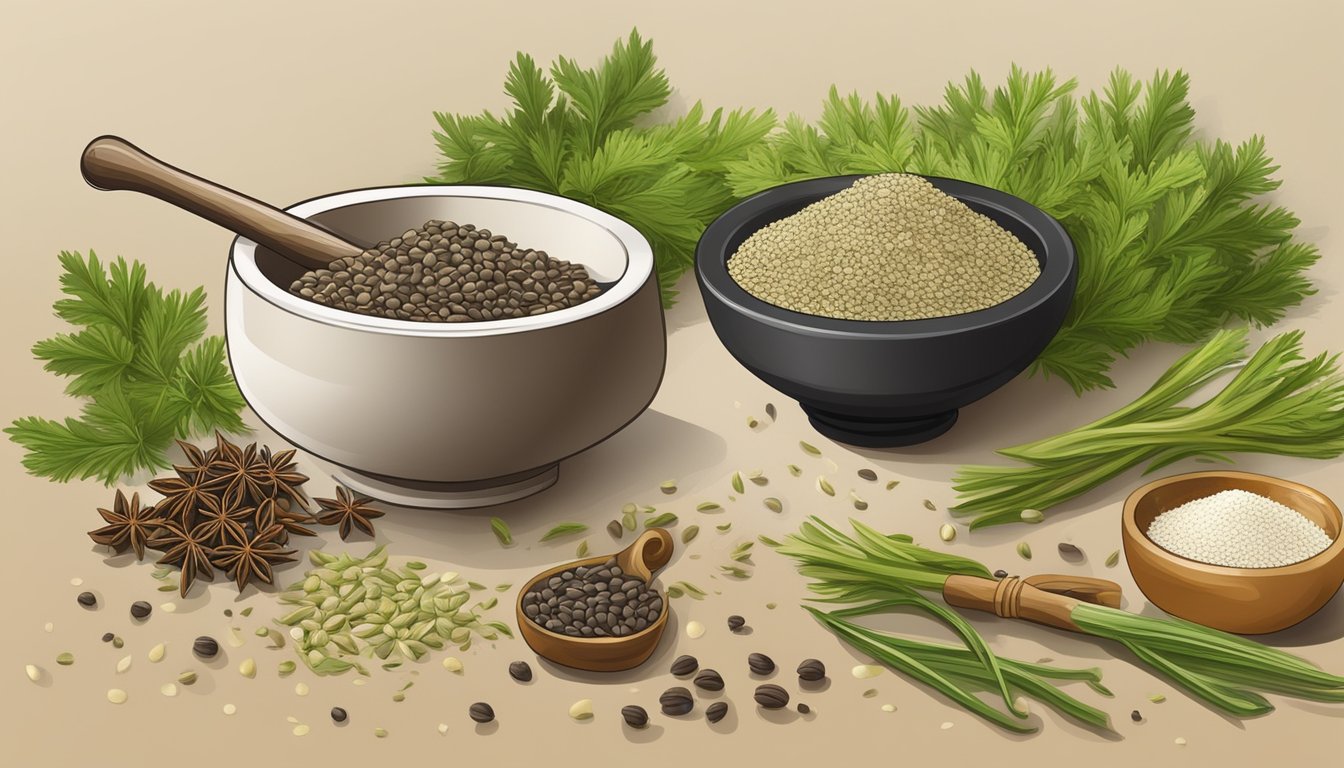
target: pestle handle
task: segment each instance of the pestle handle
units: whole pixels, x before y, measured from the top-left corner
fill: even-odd
[[[307,269],[326,269],[332,260],[361,253],[361,248],[311,223],[254,199],[166,164],[119,137],[103,136],[92,140],[81,156],[81,170],[86,182],[98,189],[135,191],[155,197],[253,240]]]

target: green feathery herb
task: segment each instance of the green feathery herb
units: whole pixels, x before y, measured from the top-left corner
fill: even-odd
[[[148,280],[144,265],[119,258],[105,267],[91,250],[87,260],[78,253],[61,252],[61,289],[68,297],[54,303],[56,315],[81,329],[38,342],[32,350],[46,370],[69,379],[65,392],[74,397],[85,398],[81,417],[55,421],[38,417],[19,418],[3,431],[27,450],[23,463],[30,473],[61,482],[95,477],[109,485],[126,475],[169,467],[166,452],[172,441],[215,431],[240,433],[248,431],[238,414],[245,405],[226,364],[223,338],[206,337],[205,290],[164,292]]]
[[[772,112],[716,110],[707,117],[699,101],[675,122],[637,128],[635,120],[664,105],[671,91],[665,73],[657,67],[652,45],[634,32],[594,69],[581,68],[573,59],[559,57],[550,67],[549,78],[530,56],[519,51],[503,86],[514,106],[502,116],[434,113],[440,130],[433,133],[443,159],[430,183],[507,185],[562,195],[593,206],[633,224],[652,244],[665,303],[670,303],[676,281],[693,263],[694,247],[705,227],[736,200],[724,180],[725,162],[743,157],[747,149],[761,141],[776,123]]]
[[[1079,261],[1077,294],[1061,330],[1034,364],[1033,371],[1062,378],[1077,392],[1113,385],[1106,373],[1118,356],[1149,340],[1194,343],[1232,320],[1270,326],[1313,291],[1303,272],[1319,258],[1315,247],[1291,240],[1299,220],[1286,209],[1255,202],[1255,198],[1278,187],[1263,139],[1255,135],[1235,148],[1221,141],[1201,142],[1192,138],[1194,113],[1187,100],[1188,78],[1183,72],[1157,74],[1144,88],[1127,73],[1116,69],[1103,93],[1074,100],[1075,81],[1059,83],[1049,70],[1033,75],[1013,67],[1004,86],[991,93],[973,71],[961,86],[948,85],[944,105],[907,110],[895,96],[878,95],[872,104],[832,88],[815,127],[791,115],[780,132],[750,149],[745,158],[728,162],[732,192],[743,197],[783,183],[824,176],[902,171],[967,180],[1023,197],[1060,220],[1075,242]]]
[[[1022,510],[1050,508],[1089,490],[1144,462],[1148,473],[1192,456],[1227,462],[1230,453],[1265,453],[1317,459],[1335,458],[1344,452],[1344,378],[1337,366],[1338,356],[1321,355],[1303,359],[1300,330],[1274,336],[1247,358],[1247,332],[1241,329],[1221,331],[1176,362],[1139,399],[1101,419],[1054,437],[999,451],[1001,455],[1021,462],[1026,466],[965,466],[953,480],[962,502],[952,509],[955,514],[976,515],[971,528],[1022,521]],[[1198,405],[1180,405],[1211,382],[1234,369],[1237,373],[1221,389]]]

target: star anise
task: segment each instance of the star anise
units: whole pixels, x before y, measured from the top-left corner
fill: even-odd
[[[213,569],[210,559],[212,551],[209,547],[209,539],[204,530],[204,525],[189,530],[176,522],[169,522],[163,526],[161,534],[154,542],[155,547],[165,553],[156,563],[160,565],[174,565],[180,567],[180,594],[184,598],[197,577],[213,580]]]
[[[214,490],[227,501],[241,505],[254,504],[262,499],[271,497],[274,487],[265,475],[267,468],[257,455],[257,447],[254,442],[243,449],[225,439],[222,434],[216,433],[217,442],[213,459],[207,467],[211,478],[206,488]]]
[[[138,561],[143,558],[145,547],[166,522],[152,506],[140,506],[138,493],[134,493],[128,502],[122,491],[117,490],[112,511],[100,507],[97,511],[108,524],[88,533],[95,543],[112,547],[116,552],[123,552],[128,546],[134,550]]]
[[[289,507],[289,500],[265,499],[257,506],[255,514],[255,528],[259,531],[277,527],[281,530],[281,536],[275,539],[281,543],[286,543],[289,535],[316,536],[315,532],[307,528],[302,524],[314,522],[312,516],[305,511],[295,511]]]
[[[322,507],[317,517],[317,522],[324,525],[339,525],[339,533],[343,541],[347,539],[353,528],[357,527],[371,536],[375,534],[371,520],[384,516],[384,512],[368,506],[372,499],[365,496],[352,494],[342,486],[337,486],[337,499],[319,498],[314,499]]]
[[[178,522],[185,528],[193,528],[196,509],[202,504],[204,498],[213,493],[209,490],[210,478],[206,470],[209,462],[206,453],[196,446],[182,441],[177,442],[187,456],[190,464],[185,466],[174,466],[176,477],[157,478],[149,482],[147,486],[166,497],[157,503],[156,507],[165,518]]]
[[[254,519],[255,509],[250,507],[242,507],[209,493],[202,500],[197,510],[198,525],[192,531],[200,531],[204,541],[215,546],[242,542],[249,538],[244,523]]]
[[[215,548],[213,554],[213,563],[225,571],[236,582],[240,593],[253,578],[270,585],[274,579],[273,564],[294,561],[295,550],[287,549],[273,539],[277,535],[276,526],[262,531],[242,542],[225,544]]]
[[[260,458],[262,466],[261,476],[271,487],[275,498],[288,497],[306,511],[310,500],[300,487],[309,480],[307,476],[297,472],[293,458],[296,452],[292,449],[273,454],[269,447],[263,446],[260,451]]]

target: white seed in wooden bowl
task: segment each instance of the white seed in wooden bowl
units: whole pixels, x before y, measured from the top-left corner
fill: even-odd
[[[1264,496],[1239,489],[1231,489],[1191,501],[1157,515],[1146,531],[1149,539],[1164,549],[1185,558],[1215,565],[1245,568],[1264,568],[1285,566],[1311,558],[1329,547],[1333,541],[1318,525],[1294,509]]]

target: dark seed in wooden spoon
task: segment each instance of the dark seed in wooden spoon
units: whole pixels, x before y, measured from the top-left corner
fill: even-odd
[[[754,699],[761,707],[769,709],[778,709],[787,706],[789,702],[789,694],[780,686],[773,684],[762,684],[755,689]]]
[[[751,653],[748,658],[748,663],[751,673],[758,675],[767,675],[772,673],[775,669],[775,664],[771,658],[764,654],[756,653]]]
[[[726,715],[728,711],[728,703],[720,701],[712,704],[706,709],[705,714],[707,721],[711,723],[716,723],[722,720]]]
[[[663,714],[670,716],[680,716],[690,713],[694,707],[694,701],[690,691],[684,687],[676,686],[668,689],[661,695],[659,701]]]
[[[673,663],[671,667],[671,672],[674,676],[683,677],[693,674],[698,668],[698,661],[695,657],[688,655],[681,655]]]
[[[511,677],[515,680],[521,682],[530,682],[533,678],[533,673],[528,663],[520,660],[512,662],[509,666],[508,670]]]
[[[621,714],[626,724],[633,728],[644,728],[648,722],[648,716],[647,712],[643,707],[636,705],[629,705],[621,708]]]
[[[824,664],[819,660],[809,658],[800,663],[797,669],[797,673],[800,679],[805,681],[814,682],[822,680],[826,677],[826,672]]]
[[[482,724],[492,722],[496,716],[493,709],[488,703],[480,702],[471,704],[469,710],[469,715],[473,721]]]
[[[707,668],[702,670],[695,676],[694,681],[695,686],[704,690],[713,691],[719,691],[723,690],[725,684],[722,678],[718,672],[712,669]]]

